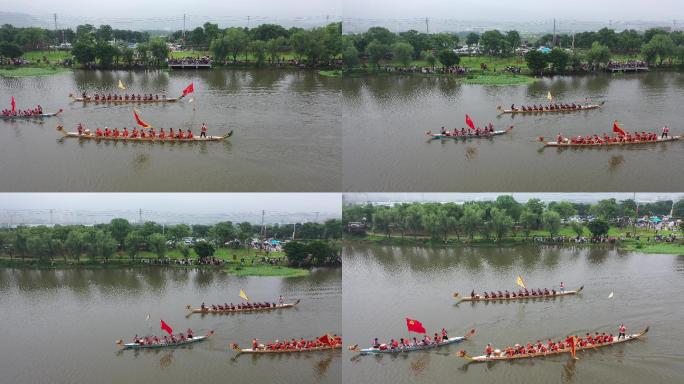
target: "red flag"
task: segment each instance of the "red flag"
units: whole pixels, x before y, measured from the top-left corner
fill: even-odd
[[[465,122],[471,129],[475,129],[474,123],[473,122],[471,118],[466,113]]]
[[[329,334],[327,334],[318,338],[318,341],[324,344],[326,344],[332,346],[332,341],[328,335]]]
[[[173,331],[171,327],[162,320],[161,321],[161,329],[165,331],[170,335],[174,334],[173,333]]]
[[[195,92],[194,91],[194,84],[192,83],[189,85],[183,90],[182,95],[182,96],[186,96],[187,94]]]
[[[618,133],[618,135],[623,136],[627,134],[619,127],[618,122],[616,119],[614,122],[613,128],[613,132]]]
[[[420,333],[425,334],[426,332],[425,328],[423,327],[422,323],[417,320],[409,319],[411,318],[406,318],[406,320],[409,333],[410,332]]]
[[[11,102],[12,112],[15,112],[16,105],[14,96],[11,96]]]
[[[138,125],[144,128],[150,128],[151,126],[147,123],[141,120],[138,115],[136,110],[134,110],[134,116]]]

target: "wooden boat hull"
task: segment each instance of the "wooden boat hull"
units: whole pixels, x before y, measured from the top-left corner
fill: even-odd
[[[498,130],[491,133],[487,135],[470,135],[462,136],[446,135],[431,133],[426,133],[430,138],[434,140],[441,139],[456,139],[456,140],[460,139],[464,140],[471,139],[490,138],[494,136],[503,135],[511,132],[511,128],[507,130]]]
[[[605,102],[601,102],[600,104],[596,104],[584,106],[580,106],[580,108],[570,109],[550,109],[526,111],[521,110],[501,109],[501,107],[496,108],[502,112],[500,113],[509,114],[529,114],[550,113],[569,112],[573,112],[589,110],[601,108]]]
[[[495,298],[485,298],[477,295],[473,298],[469,296],[462,296],[457,292],[453,295],[456,300],[457,298],[459,302],[477,302],[492,301],[496,302],[503,301],[521,301],[533,299],[538,299],[553,298],[571,295],[574,295],[581,292],[585,286],[582,286],[576,290],[567,290],[563,292],[558,292],[554,295],[532,296],[523,296]]]
[[[169,138],[161,139],[158,137],[153,138],[147,137],[143,138],[139,137],[135,138],[130,137],[126,138],[120,136],[116,137],[97,136],[91,132],[91,133],[85,133],[80,135],[76,132],[68,132],[64,130],[62,126],[58,126],[57,130],[62,133],[64,137],[77,138],[86,140],[105,141],[136,142],[154,142],[158,143],[173,142],[195,142],[218,141],[224,140],[232,136],[233,132],[232,130],[225,135],[221,136],[210,136],[202,137],[196,136],[191,139],[183,138],[185,139],[173,139]]]
[[[213,310],[209,308],[203,310],[200,308],[193,308],[189,305],[185,307],[190,311],[190,314],[194,313],[209,314],[216,314],[239,313],[267,311],[268,311],[295,307],[301,300],[297,300],[291,303],[278,304],[274,307],[262,308],[240,309],[228,310]]]
[[[349,347],[349,350],[360,353],[361,355],[374,354],[392,354],[405,353],[433,349],[448,345],[459,343],[466,340],[476,333],[474,329],[463,336],[448,338],[448,339],[437,344],[433,344],[417,346],[413,346],[395,349],[388,349],[370,348],[360,349],[356,346]]]
[[[197,336],[190,340],[183,342],[176,343],[172,344],[162,344],[146,345],[142,345],[134,343],[128,343],[122,344],[122,349],[151,349],[172,348],[179,347],[187,345],[192,344],[206,340],[210,335],[204,335],[202,336]]]
[[[598,144],[576,144],[567,142],[559,143],[555,141],[547,142],[543,141],[544,147],[553,147],[566,148],[570,147],[577,148],[595,148],[616,147],[636,145],[641,145],[654,144],[675,141],[679,140],[684,136],[678,135],[665,138],[658,137],[658,139],[654,141],[621,142]]]
[[[491,356],[487,357],[486,355],[474,356],[469,356],[463,351],[459,353],[459,356],[467,360],[474,362],[484,362],[504,360],[514,360],[549,356],[572,353],[570,348],[565,348],[562,350],[543,353],[524,354],[509,356]],[[577,346],[575,351],[591,350],[635,340],[641,337],[647,333],[649,329],[649,326],[642,331],[636,334],[628,335],[624,338],[619,340],[616,340],[611,343],[592,345],[588,345],[583,347]]]
[[[68,98],[71,98],[73,102],[91,103],[100,104],[142,104],[165,103],[169,103],[176,102],[183,98],[183,95],[176,98],[167,99],[149,100],[111,100],[105,100],[101,99],[97,100],[90,98],[74,97],[71,93]]]
[[[48,113],[36,115],[24,116],[8,116],[0,115],[0,119],[6,120],[25,119],[40,119],[58,116],[59,114],[63,112],[62,108],[56,112],[52,113]]]
[[[341,349],[342,347],[341,345],[337,345],[333,347],[319,347],[304,349],[280,350],[275,350],[247,349],[242,349],[238,347],[235,343],[231,346],[234,351],[240,354],[272,354],[295,353],[304,353],[313,352],[328,351],[332,350]]]

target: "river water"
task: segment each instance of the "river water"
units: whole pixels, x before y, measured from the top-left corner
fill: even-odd
[[[672,134],[684,134],[681,118],[681,106],[684,102],[684,74],[676,72],[654,72],[619,76],[601,75],[545,78],[530,85],[500,87],[496,86],[465,85],[448,78],[416,76],[381,76],[346,79],[343,85],[343,111],[344,119],[343,170],[345,190],[362,192],[377,191],[467,192],[496,191],[580,191],[657,191],[678,190],[684,183],[684,175],[678,167],[684,160],[684,142],[619,148],[543,149],[536,139],[541,135],[553,141],[559,132],[566,136],[609,132],[616,118],[627,131],[660,131],[664,125],[670,125]],[[497,117],[497,106],[546,103],[548,90],[560,101],[583,102],[588,96],[593,102],[607,101],[603,109],[575,113],[524,116],[504,115]],[[424,131],[439,131],[440,127],[464,127],[465,114],[469,114],[479,127],[491,121],[497,129],[514,125],[513,133],[491,139],[428,141]]]
[[[40,104],[47,113],[64,108],[62,117],[45,119],[43,123],[0,120],[0,190],[7,191],[243,191],[339,191],[341,187],[341,145],[339,95],[340,79],[321,77],[314,71],[258,70],[164,71],[76,71],[62,75],[28,78],[0,78],[0,104],[6,109],[13,94],[20,109]],[[75,139],[61,139],[55,129],[58,122],[73,132],[79,121],[93,130],[98,126],[133,128],[135,124],[131,105],[86,105],[69,102],[68,93],[103,92],[167,93],[168,97],[176,97],[192,81],[196,91],[179,104],[138,105],[142,119],[156,127],[191,128],[197,135],[202,122],[207,124],[210,135],[221,135],[233,129],[235,136],[223,142],[162,144],[156,143],[111,143],[81,142]],[[129,88],[125,92],[117,89],[119,79]]]
[[[684,337],[680,329],[684,311],[681,294],[684,289],[684,256],[639,254],[607,248],[571,248],[539,247],[438,249],[411,247],[345,246],[343,265],[343,328],[346,344],[369,345],[375,336],[383,340],[407,336],[405,317],[419,319],[431,334],[445,327],[451,336],[462,335],[474,327],[476,334],[471,340],[430,351],[423,351],[400,355],[359,356],[345,350],[343,358],[343,382],[406,383],[432,383],[448,381],[467,383],[666,383],[679,382],[684,372]],[[472,355],[482,355],[487,342],[499,347],[551,338],[558,339],[572,333],[615,332],[622,321],[626,324],[628,333],[635,333],[649,325],[651,330],[643,339],[594,351],[578,353],[579,361],[573,362],[567,355],[510,362],[469,363],[455,355],[461,349]],[[463,303],[457,306],[452,296],[454,291],[469,295],[472,290],[513,290],[517,275],[522,275],[529,287],[556,288],[562,280],[569,289],[586,286],[580,295],[540,301],[497,303]],[[607,298],[614,291],[613,299]]]
[[[263,340],[297,337],[314,338],[326,332],[341,334],[341,269],[319,269],[302,278],[236,277],[219,271],[164,268],[104,270],[42,270],[0,269],[0,322],[3,332],[3,341],[0,345],[0,371],[5,383],[121,383],[125,382],[166,383],[201,383],[220,382],[243,383],[340,383],[342,355],[340,351],[294,355],[237,356],[228,346],[232,341],[244,346],[250,345],[253,336]],[[238,303],[238,289],[244,289],[253,300],[276,300],[281,293],[286,298],[303,300],[295,308],[269,313],[193,316],[186,317],[185,305],[228,301]],[[135,334],[161,334],[160,318],[169,324],[176,333],[191,327],[198,335],[214,329],[215,336],[186,348],[135,351],[131,350],[119,351],[114,342],[118,339],[129,339]]]

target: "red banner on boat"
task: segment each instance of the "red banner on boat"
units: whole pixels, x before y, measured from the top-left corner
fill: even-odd
[[[14,96],[11,96],[11,108],[12,112],[15,112],[16,106],[16,104]]]
[[[471,129],[475,129],[475,128],[474,124],[472,120],[468,114],[466,114],[465,121],[465,122]]]
[[[195,92],[194,91],[194,83],[192,83],[186,87],[183,91],[182,96],[186,96],[187,94]]]
[[[141,120],[135,109],[134,112],[134,116],[136,121],[138,125],[144,128],[150,128],[151,126],[147,123]]]
[[[409,333],[410,332],[412,332],[424,334],[426,333],[426,329],[423,327],[422,323],[417,320],[406,318],[407,325]]]
[[[170,335],[172,335],[173,331],[171,327],[162,320],[161,321],[161,329],[165,331]]]
[[[324,344],[332,346],[332,341],[329,336],[330,335],[326,334],[318,338],[318,341]]]
[[[613,132],[614,132],[622,136],[626,135],[625,131],[620,128],[617,120],[615,120],[614,123],[613,128]]]

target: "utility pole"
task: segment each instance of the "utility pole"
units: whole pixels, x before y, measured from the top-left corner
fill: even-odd
[[[296,230],[296,223],[294,223],[293,226],[293,231],[292,238],[293,242],[295,240]]]
[[[249,29],[250,25],[250,16],[247,16],[247,29]]]
[[[572,41],[572,49],[574,53],[575,47],[575,33],[573,30]]]
[[[263,241],[264,232],[264,222],[265,210],[262,210],[261,226],[260,235],[261,241]]]
[[[426,34],[429,34],[429,18],[426,17],[425,21],[426,25]]]
[[[552,47],[555,47],[556,45],[556,20],[554,17],[553,22],[553,38]]]
[[[182,33],[183,41],[185,44],[186,32],[185,34],[186,28],[186,15],[184,12],[183,17],[183,31]]]
[[[139,224],[143,224],[142,217],[142,210],[140,207],[139,212]]]
[[[58,44],[59,40],[57,29],[57,14],[55,13],[53,14],[54,20],[54,27],[56,40],[55,45],[55,50],[59,49],[58,48]]]

